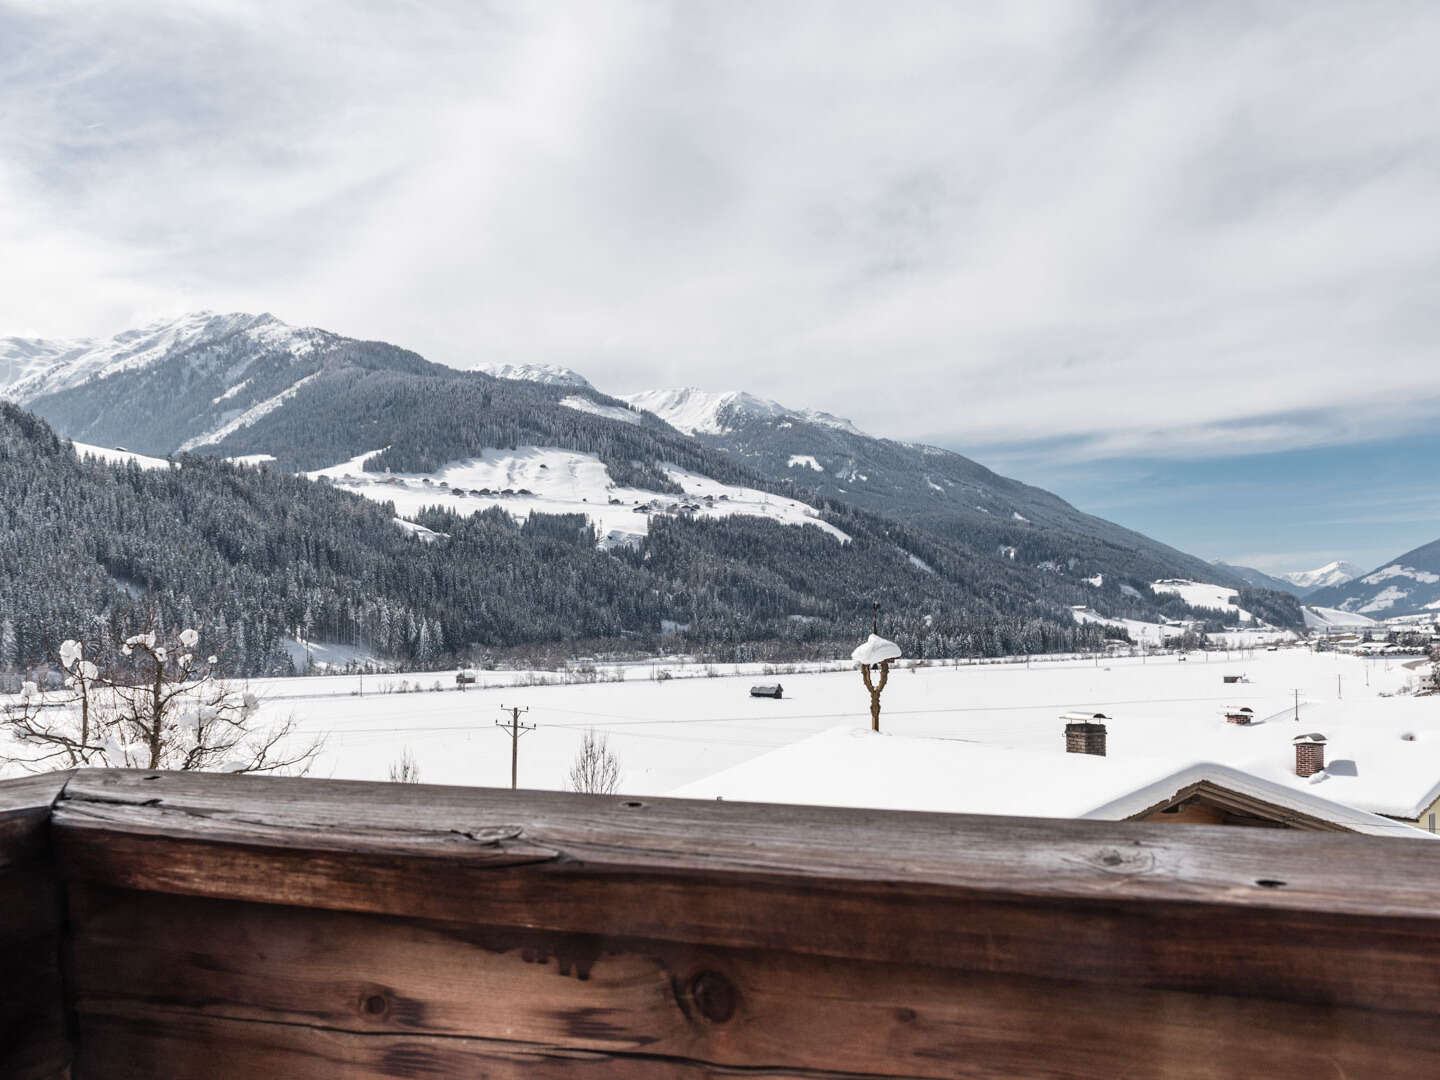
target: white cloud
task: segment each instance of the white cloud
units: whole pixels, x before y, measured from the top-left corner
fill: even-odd
[[[1202,456],[1365,438],[1434,422],[1440,380],[1432,355],[1440,309],[1436,107],[1440,104],[1440,10],[1428,3],[1294,5],[1249,12],[1214,5],[1028,4],[478,4],[0,3],[0,332],[107,333],[159,313],[197,306],[249,309],[399,343],[455,365],[524,360],[566,362],[614,392],[678,383],[740,388],[852,417],[864,428],[971,447],[1064,437],[1077,457]]]

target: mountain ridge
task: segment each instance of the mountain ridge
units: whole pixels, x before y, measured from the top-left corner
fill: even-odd
[[[691,436],[626,400],[609,397],[566,368],[512,366],[513,379],[450,368],[388,343],[360,341],[322,330],[289,327],[270,316],[187,316],[192,332],[147,355],[146,363],[87,369],[87,376],[30,398],[28,405],[71,439],[165,456],[185,449],[214,456],[274,460],[274,468],[309,472],[364,458],[356,467],[366,477],[432,477],[436,504],[478,511],[512,496],[467,491],[463,505],[440,478],[445,469],[499,449],[536,448],[593,456],[610,485],[659,494],[678,505],[693,501],[673,470],[806,503],[832,525],[860,514],[860,529],[918,530],[988,568],[969,580],[1020,575],[1029,582],[1019,592],[1072,606],[1091,605],[1122,618],[1156,614],[1156,601],[1129,596],[1159,578],[1180,577],[1234,587],[1245,584],[1200,560],[1112,522],[1085,514],[1053,494],[1002,476],[952,451],[870,436],[830,415],[791,409],[752,395],[692,393],[689,403],[706,423]],[[372,481],[365,490],[378,499],[387,491]],[[930,563],[912,544],[909,554]]]
[[[1288,572],[1279,576],[1302,590],[1311,591],[1342,584],[1361,576],[1364,572],[1362,568],[1343,560],[1335,560],[1315,570]]]
[[[1356,578],[1319,589],[1306,596],[1306,603],[1333,608],[1381,620],[1411,615],[1440,613],[1440,538],[1407,552]]]
[[[652,413],[686,434],[724,435],[747,423],[757,420],[772,420],[782,422],[788,417],[839,429],[859,436],[867,436],[849,420],[824,412],[786,407],[778,402],[742,391],[712,392],[689,386],[644,391],[620,396],[622,401]]]

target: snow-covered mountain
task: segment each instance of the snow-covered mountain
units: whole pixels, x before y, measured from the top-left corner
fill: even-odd
[[[1404,554],[1369,573],[1316,591],[1307,597],[1307,602],[1367,616],[1380,620],[1406,615],[1440,613],[1440,539]]]
[[[650,390],[621,396],[621,400],[652,413],[686,434],[724,435],[735,431],[749,423],[770,421],[783,422],[788,417],[861,436],[866,435],[848,420],[824,412],[789,408],[777,402],[740,391],[713,392],[691,387]]]
[[[686,388],[648,391],[623,397],[632,407],[648,411],[733,460],[780,483],[790,483],[820,499],[844,503],[922,527],[1008,559],[1024,558],[1032,569],[1064,565],[1065,573],[1114,581],[1114,551],[1127,548],[1141,557],[1127,569],[1150,579],[1180,576],[1238,587],[1242,580],[1142,535],[1084,513],[1050,493],[996,474],[967,457],[942,448],[870,436],[848,421],[826,413],[789,407],[742,391],[714,392]],[[1061,559],[1049,542],[1062,534],[1068,536]]]
[[[124,445],[156,455],[215,446],[274,414],[327,374],[380,368],[390,371],[452,370],[428,363],[415,354],[378,343],[357,341],[324,330],[289,325],[269,314],[199,312],[119,334],[109,340],[43,341],[7,338],[0,349],[0,369],[6,376],[0,395],[34,410],[70,438],[98,445]]]
[[[1338,560],[1314,570],[1291,572],[1280,575],[1285,580],[1303,590],[1313,590],[1338,585],[1359,577],[1363,572],[1362,568],[1342,560]]]
[[[298,356],[311,352],[332,335],[316,329],[291,327],[267,313],[257,315],[201,311],[126,331],[107,339],[29,339],[14,337],[0,339],[0,396],[23,404],[45,395],[79,386],[86,381],[150,367],[175,354],[236,337],[244,338],[251,349],[284,350]]]
[[[745,503],[733,491],[761,491],[756,503],[789,499],[818,511],[847,536],[876,528],[874,515],[975,558],[977,583],[998,572],[1026,595],[1063,605],[1124,606],[1133,601],[1120,584],[1178,577],[1238,588],[1243,581],[1173,548],[1077,509],[1051,493],[1004,477],[948,449],[868,436],[848,420],[738,392],[713,393],[689,388],[609,398],[576,372],[552,365],[499,365],[486,372],[455,370],[388,343],[360,341],[325,331],[290,327],[271,316],[197,314],[98,343],[8,342],[14,378],[27,406],[72,440],[163,456],[186,450],[236,459],[272,460],[277,470],[310,472],[375,453],[355,477],[368,492],[380,475],[413,478],[416,496],[453,490],[497,487],[447,472],[501,449],[520,454],[565,453],[607,473],[609,484],[678,501],[692,517],[713,516],[675,470],[714,485],[714,503]],[[611,532],[614,514],[631,514],[638,533],[644,505],[611,510],[627,501],[618,494],[586,490],[573,499]],[[493,498],[521,499],[517,485],[505,484]],[[933,569],[936,560],[912,548],[905,549]],[[484,497],[470,494],[465,509],[480,509]],[[540,498],[542,485],[522,483]]]
[[[594,389],[589,381],[577,372],[560,365],[537,363],[511,364],[487,363],[474,369],[497,378],[555,386],[583,389]]]

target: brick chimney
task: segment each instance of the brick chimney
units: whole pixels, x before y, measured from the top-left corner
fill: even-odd
[[[1326,739],[1324,735],[1319,733],[1309,733],[1294,737],[1293,742],[1295,749],[1295,772],[1298,777],[1309,777],[1325,769],[1325,749]]]
[[[1066,753],[1075,753],[1106,756],[1107,729],[1103,721],[1109,719],[1105,714],[1066,713],[1062,717],[1065,722]]]

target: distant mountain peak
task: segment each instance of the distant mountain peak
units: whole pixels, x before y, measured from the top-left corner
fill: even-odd
[[[594,389],[591,383],[583,376],[571,369],[560,365],[540,363],[505,364],[491,363],[479,366],[476,370],[497,378],[581,389]]]
[[[1316,591],[1314,602],[1381,620],[1418,615],[1434,620],[1440,612],[1440,539],[1389,560],[1375,570],[1343,580],[1333,586]]]
[[[244,332],[264,344],[302,348],[321,331],[291,327],[270,314],[226,313],[201,310],[178,316],[158,319],[138,328],[122,331],[107,339],[31,339],[15,337],[0,338],[0,396],[24,403],[43,395],[76,386],[92,378],[101,378],[123,371],[148,367],[180,349]]]
[[[675,428],[687,434],[724,435],[751,421],[782,421],[787,417],[840,430],[862,437],[866,434],[848,420],[824,412],[789,408],[777,402],[742,391],[707,391],[693,386],[643,391],[620,397],[628,403],[655,414]]]
[[[1342,584],[1358,577],[1364,572],[1360,567],[1343,560],[1336,560],[1314,570],[1290,572],[1277,575],[1287,581],[1304,589],[1317,589]]]

